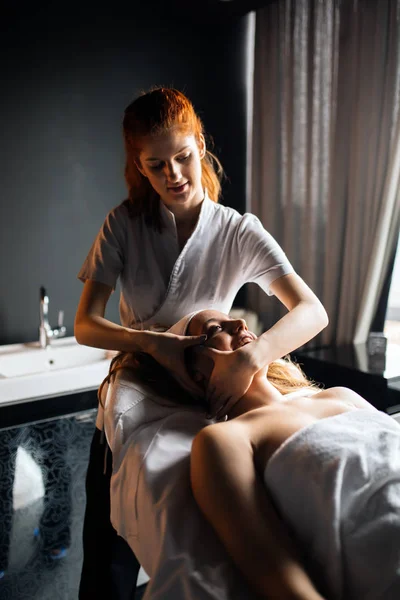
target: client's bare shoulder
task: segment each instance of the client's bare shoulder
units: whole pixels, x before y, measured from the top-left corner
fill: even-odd
[[[273,452],[278,449],[283,442],[296,432],[319,420],[331,417],[342,413],[366,408],[376,410],[372,405],[352,390],[342,387],[334,387],[308,395],[283,398],[280,402],[274,401],[269,404],[248,411],[228,421],[214,424],[203,429],[198,436],[209,445],[214,448],[218,447],[228,461],[232,458],[234,452],[253,455],[256,466],[264,468]]]
[[[254,454],[255,462],[263,468],[274,451],[278,449],[283,442],[296,432],[319,420],[331,417],[342,413],[366,408],[375,411],[376,409],[362,397],[350,389],[342,387],[335,387],[316,392],[310,395],[297,395],[292,398],[283,396],[281,402],[274,402],[267,406],[249,412],[234,419],[229,428],[224,429],[223,433],[228,436],[239,432],[240,427],[242,440],[244,437],[249,441]]]
[[[287,404],[297,409],[309,412],[317,418],[322,418],[357,408],[376,410],[373,406],[358,394],[349,388],[337,386],[319,391],[309,396],[295,398],[292,400],[288,399]]]

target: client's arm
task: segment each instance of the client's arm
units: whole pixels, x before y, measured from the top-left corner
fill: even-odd
[[[317,591],[301,564],[294,545],[276,512],[265,488],[256,471],[254,464],[252,447],[237,423],[231,422],[208,426],[198,434],[193,442],[191,458],[191,480],[194,496],[200,508],[213,527],[232,558],[249,582],[262,598],[286,600],[323,600]]]

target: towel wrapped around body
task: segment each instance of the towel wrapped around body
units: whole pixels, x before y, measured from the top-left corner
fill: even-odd
[[[400,425],[383,412],[359,409],[320,420],[300,430],[286,440],[270,458],[264,470],[264,481],[279,513],[287,524],[303,553],[303,560],[312,579],[327,600],[398,600],[400,596]]]

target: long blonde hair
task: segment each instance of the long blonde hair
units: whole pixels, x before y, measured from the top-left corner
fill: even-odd
[[[128,106],[125,110],[123,122],[123,131],[126,155],[125,178],[128,190],[128,197],[127,204],[132,218],[143,214],[147,224],[161,231],[162,227],[159,206],[160,198],[154,190],[146,177],[141,174],[136,165],[144,138],[150,135],[156,136],[164,133],[177,126],[181,132],[193,135],[198,143],[202,134],[206,137],[202,121],[195,111],[192,103],[183,93],[173,88],[163,87],[155,87],[146,93],[143,93]],[[201,179],[202,187],[206,189],[211,200],[218,202],[221,191],[221,180],[224,174],[222,166],[218,159],[207,147],[205,156],[202,160],[202,175]],[[207,146],[212,146],[212,139],[207,135]]]
[[[198,404],[208,409],[205,399],[196,399],[181,387],[168,370],[158,363],[151,355],[141,352],[127,353],[122,351],[111,360],[108,376],[103,381],[98,392],[98,398],[100,405],[104,408],[102,400],[102,393],[104,386],[113,380],[118,371],[126,370],[140,383],[156,394],[182,404],[189,405]],[[283,395],[303,389],[320,389],[317,385],[306,377],[300,366],[287,357],[272,362],[269,366],[267,376],[269,382]],[[190,347],[186,353],[188,358],[190,351]]]

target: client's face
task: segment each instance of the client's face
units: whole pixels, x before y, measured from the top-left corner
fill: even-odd
[[[207,334],[207,340],[204,345],[210,347],[223,351],[230,351],[235,350],[257,339],[256,335],[248,330],[247,325],[244,319],[233,319],[223,313],[213,310],[205,310],[196,314],[190,322],[187,334],[195,336],[195,335]]]

